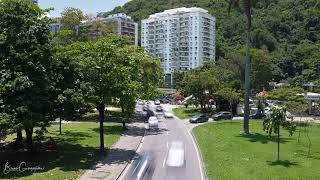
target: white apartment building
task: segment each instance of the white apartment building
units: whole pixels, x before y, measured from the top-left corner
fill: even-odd
[[[208,14],[208,11],[201,8],[186,8],[182,8],[172,9],[152,15],[147,19],[142,20],[141,39],[141,46],[144,47],[146,52],[159,58],[161,62],[161,67],[167,75],[171,74],[175,71],[186,71],[198,67],[211,60],[215,60],[215,17]]]

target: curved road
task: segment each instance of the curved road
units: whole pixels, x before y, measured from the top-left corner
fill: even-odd
[[[191,127],[185,121],[175,118],[177,117],[164,119],[163,112],[157,113],[156,114],[159,120],[159,130],[148,130],[144,137],[141,145],[137,151],[138,154],[152,154],[153,160],[153,165],[154,169],[149,176],[145,179],[160,180],[175,180],[179,179],[186,180],[204,180],[204,174],[203,170],[202,163],[198,150],[194,141],[191,134]],[[186,163],[185,168],[181,168],[176,170],[172,170],[168,171],[165,164],[169,144],[173,141],[183,141],[185,145]],[[120,179],[130,179],[128,171],[130,171],[130,168],[134,168],[129,165],[123,173]],[[162,104],[164,112],[172,112],[172,105]],[[155,111],[155,105],[150,104],[150,108]]]

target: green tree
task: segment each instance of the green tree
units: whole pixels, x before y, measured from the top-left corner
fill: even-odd
[[[56,71],[58,75],[56,89],[55,93],[58,98],[55,102],[55,115],[59,118],[60,122],[60,135],[61,133],[61,122],[63,119],[67,121],[76,120],[78,119],[88,112],[92,111],[93,105],[89,103],[87,99],[90,94],[91,90],[87,88],[86,84],[83,81],[83,75],[79,66],[79,63],[75,55],[65,53],[66,48],[62,47],[58,48],[57,46],[55,53],[55,58],[57,62],[57,69]]]
[[[34,127],[40,127],[44,128],[48,126],[49,122],[53,120],[53,103],[56,97],[52,95],[54,90],[56,74],[55,72],[56,64],[52,57],[52,51],[50,35],[50,30],[48,24],[48,19],[43,17],[44,11],[37,6],[28,1],[16,0],[4,0],[0,2],[0,35],[1,39],[0,44],[0,55],[1,73],[0,82],[1,90],[0,99],[2,100],[1,104],[4,112],[10,116],[10,123],[18,130],[24,127],[26,134],[27,149],[31,152],[33,147],[32,136]]]
[[[232,108],[238,103],[239,103],[241,94],[237,92],[233,89],[226,87],[221,89],[219,89],[216,93],[215,91],[214,95],[217,105],[217,109],[220,110],[225,110],[229,111],[230,110],[231,112],[235,112],[235,108]],[[223,104],[227,104],[226,108],[225,106],[224,108]]]
[[[278,154],[277,159],[279,162],[280,158],[280,129],[281,127],[287,129],[291,137],[296,129],[295,123],[294,125],[293,120],[289,121],[287,120],[286,113],[286,109],[282,108],[272,108],[272,114],[268,116],[264,119],[263,125],[263,129],[269,136],[271,139],[272,133],[276,133],[277,134],[278,144]]]
[[[64,10],[61,14],[61,18],[60,20],[62,24],[65,29],[72,30],[76,31],[76,28],[80,26],[82,20],[83,21],[85,19],[85,15],[83,13],[80,9],[71,7],[68,7],[64,9]]]
[[[193,95],[193,97],[197,100],[200,105],[202,111],[205,111],[207,107],[205,106],[210,104],[209,103],[209,99],[210,100],[212,95],[219,89],[219,82],[215,76],[211,71],[207,70],[201,70],[197,69],[199,70],[192,71],[186,74],[186,75],[183,80],[183,86],[182,88],[183,94],[188,95]]]

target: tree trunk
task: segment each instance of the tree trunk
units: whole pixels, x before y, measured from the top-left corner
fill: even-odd
[[[280,124],[278,127],[278,162],[280,159]]]
[[[125,116],[125,110],[123,105],[121,105],[122,115],[123,117],[122,122],[123,130],[124,130],[128,129],[126,127],[125,119],[126,121]]]
[[[59,132],[61,136],[62,133],[62,127],[61,126],[62,122],[62,118],[60,116],[59,120],[60,118],[59,125]]]
[[[251,18],[250,20],[248,16],[248,23],[246,48],[246,55],[245,74],[245,90],[244,109],[244,116],[243,133],[245,134],[249,134],[249,116],[250,110],[249,105],[250,87],[250,41],[251,23]]]
[[[33,142],[32,140],[33,128],[27,128],[25,129],[26,135],[26,140],[27,148],[28,152],[32,152],[33,150]]]
[[[17,132],[16,136],[17,135],[15,142],[15,147],[18,149],[22,147],[23,147],[23,142],[22,131],[20,127],[19,130],[18,128],[16,132]]]
[[[104,145],[104,130],[103,123],[105,119],[105,105],[101,103],[98,103],[97,106],[97,110],[99,111],[99,115],[100,129],[100,153],[104,153],[105,152]]]

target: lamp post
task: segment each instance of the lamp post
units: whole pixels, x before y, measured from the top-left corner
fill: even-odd
[[[99,99],[97,104],[97,108],[99,112],[100,132],[100,152],[102,155],[105,151],[104,144],[104,129],[103,124],[105,117],[104,112],[105,114],[104,109],[105,109],[103,100],[102,95],[102,87],[101,70],[102,68],[99,66],[97,66],[95,67],[98,72],[99,86]]]

